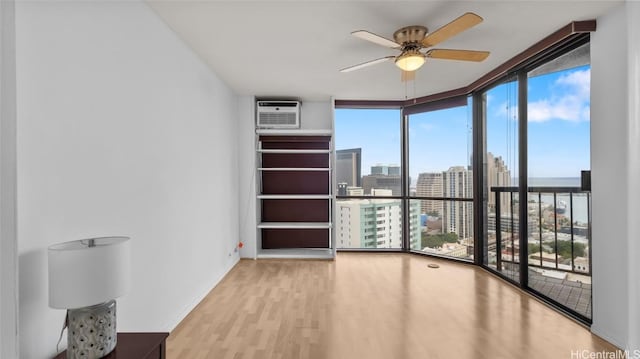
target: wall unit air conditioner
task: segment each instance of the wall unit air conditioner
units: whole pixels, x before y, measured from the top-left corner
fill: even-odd
[[[301,103],[298,101],[257,101],[256,123],[258,128],[276,128],[280,129],[285,128],[300,128],[300,111]]]

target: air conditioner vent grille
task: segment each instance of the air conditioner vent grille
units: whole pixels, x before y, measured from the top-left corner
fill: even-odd
[[[297,113],[282,113],[272,112],[270,113],[259,113],[259,123],[262,125],[297,125]]]
[[[258,101],[257,103],[256,124],[258,128],[300,128],[300,102],[294,101],[285,101],[281,102],[269,101]]]

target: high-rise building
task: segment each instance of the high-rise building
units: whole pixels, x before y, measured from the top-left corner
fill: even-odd
[[[402,196],[402,179],[400,171],[400,166],[396,165],[386,165],[378,164],[371,167],[371,174],[362,177],[362,185],[365,194],[373,194],[372,189],[386,189],[391,190],[391,195],[396,196]]]
[[[373,175],[388,175],[388,166],[378,164],[374,166],[371,166],[370,174]]]
[[[373,166],[371,166],[371,170],[370,174],[373,175],[385,175],[400,176],[401,174],[401,168],[399,165],[391,164],[393,165],[381,164],[377,164]]]
[[[409,231],[410,229],[409,238],[409,248],[415,248],[421,245],[421,239],[422,231],[423,227],[420,214],[420,206],[419,202],[415,201],[409,201]]]
[[[419,197],[443,197],[443,175],[441,171],[436,173],[421,173],[419,174],[416,186],[416,195]],[[421,213],[436,213],[441,216],[443,210],[443,201],[421,200]]]
[[[372,189],[387,189],[391,191],[391,195],[396,196],[402,195],[402,180],[401,176],[397,175],[383,175],[378,174],[374,175],[363,176],[362,181],[363,188],[366,195],[372,194]]]
[[[455,232],[460,239],[473,238],[473,207],[472,202],[462,201],[445,201],[442,220],[443,232],[448,233]],[[462,166],[453,166],[443,173],[443,196],[453,198],[473,198],[472,177],[472,171],[469,170]]]
[[[361,148],[355,148],[353,149],[336,150],[336,162],[335,166],[336,172],[336,183],[345,183],[350,187],[361,187]]]
[[[487,181],[488,189],[487,198],[489,207],[495,212],[496,198],[494,192],[491,192],[491,187],[506,187],[511,186],[511,175],[510,171],[505,164],[501,156],[495,157],[491,152],[487,152]],[[501,212],[504,214],[510,211],[509,206],[510,200],[506,193],[503,193],[500,199]]]
[[[388,175],[395,176],[400,176],[401,174],[401,167],[397,165],[389,165],[388,168]]]
[[[336,221],[335,228],[337,248],[402,248],[402,201],[397,199],[351,199],[336,201]],[[419,217],[419,204],[415,202],[410,205],[410,242],[414,245],[420,240],[421,228]],[[380,190],[376,189],[377,195],[391,195],[390,190]]]

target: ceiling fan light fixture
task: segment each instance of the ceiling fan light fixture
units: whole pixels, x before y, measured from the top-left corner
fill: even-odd
[[[405,71],[414,71],[420,68],[425,62],[425,55],[417,50],[408,51],[404,52],[396,58],[395,62],[396,66]]]

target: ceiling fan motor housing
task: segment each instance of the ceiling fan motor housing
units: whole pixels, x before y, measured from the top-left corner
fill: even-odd
[[[404,27],[396,31],[393,35],[395,41],[403,46],[403,47],[412,44],[420,44],[425,37],[428,33],[428,30],[425,26],[415,25],[411,26]]]

